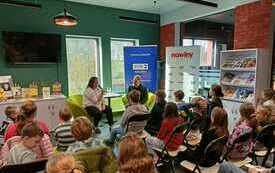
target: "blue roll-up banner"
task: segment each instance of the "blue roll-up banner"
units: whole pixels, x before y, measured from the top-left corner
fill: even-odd
[[[126,93],[129,86],[132,85],[132,81],[134,76],[136,75],[140,75],[141,76],[142,84],[143,85],[152,92],[155,92],[157,88],[157,71],[158,47],[156,46],[141,46],[139,47],[124,47],[124,56],[125,78],[125,87]]]

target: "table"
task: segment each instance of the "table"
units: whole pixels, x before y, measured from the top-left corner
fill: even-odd
[[[121,96],[121,94],[113,93],[107,93],[104,95],[105,96],[103,97],[108,99],[108,105],[111,109],[111,98],[116,98]]]

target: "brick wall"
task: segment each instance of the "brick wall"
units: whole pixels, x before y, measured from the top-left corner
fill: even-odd
[[[235,13],[235,22],[234,45],[234,49],[249,48],[269,48],[270,44],[271,28],[272,6],[272,0],[262,0],[254,3],[243,5],[236,8]]]
[[[165,58],[165,48],[171,46],[175,46],[175,23],[171,23],[173,24],[169,24],[167,25],[161,26],[160,31],[160,57],[161,59]]]

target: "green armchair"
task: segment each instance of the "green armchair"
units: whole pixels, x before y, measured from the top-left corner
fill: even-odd
[[[81,162],[86,169],[87,169],[89,173],[116,173],[118,169],[118,165],[115,157],[112,151],[109,147],[101,146],[103,147],[98,147],[85,150],[78,152],[73,155],[76,160]]]
[[[154,93],[150,92],[148,92],[148,99],[146,103],[145,104],[150,111],[153,107],[155,103],[156,97]],[[123,95],[125,96],[122,96],[122,101],[124,105],[124,106],[128,104],[128,102],[127,95]]]
[[[81,95],[73,95],[75,96],[70,96],[66,101],[69,108],[72,113],[74,118],[76,118],[80,116],[85,116],[91,120],[93,123],[93,118],[90,116],[88,114],[85,109],[84,110],[82,99],[83,101],[83,96]]]

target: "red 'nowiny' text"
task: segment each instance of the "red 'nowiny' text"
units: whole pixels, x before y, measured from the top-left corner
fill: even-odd
[[[182,58],[185,59],[192,59],[193,53],[194,52],[175,52],[177,53],[172,53],[171,56],[172,59]]]

